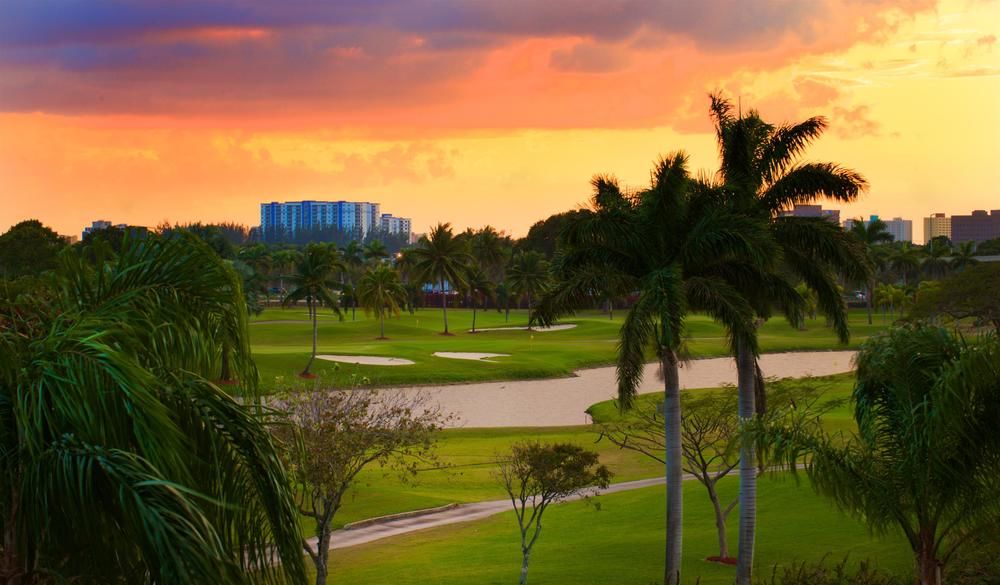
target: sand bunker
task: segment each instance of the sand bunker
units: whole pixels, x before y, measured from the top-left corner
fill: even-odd
[[[534,332],[543,332],[560,331],[570,329],[577,327],[577,324],[558,324],[547,327],[534,327],[530,330]],[[479,332],[500,331],[507,331],[528,330],[528,326],[509,326],[511,327],[489,328],[480,328],[475,331]]]
[[[316,357],[324,360],[344,363],[366,365],[389,366],[399,366],[412,365],[416,362],[407,359],[390,357],[376,356],[348,355],[317,355]]]
[[[509,357],[511,354],[471,352],[434,352],[434,356],[443,358],[479,361],[493,361],[488,358],[504,357]]]

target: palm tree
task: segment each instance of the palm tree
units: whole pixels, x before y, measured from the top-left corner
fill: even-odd
[[[301,258],[301,254],[298,250],[290,249],[283,249],[275,251],[272,255],[272,269],[278,272],[277,276],[279,280],[279,290],[282,295],[286,292],[284,284],[284,275],[293,269],[294,265],[298,263]]]
[[[312,350],[310,358],[300,376],[305,377],[314,377],[309,371],[317,355],[318,325],[318,310],[321,305],[326,305],[340,318],[342,318],[339,301],[333,292],[341,286],[335,279],[337,274],[346,270],[346,266],[339,256],[335,247],[316,243],[306,245],[302,258],[296,266],[296,270],[289,278],[293,288],[286,295],[282,304],[286,306],[301,300],[305,300],[312,323]]]
[[[974,257],[976,253],[976,243],[973,241],[967,241],[959,244],[957,249],[953,250],[953,255],[950,264],[951,268],[957,272],[960,272],[973,265],[978,263],[978,260]]]
[[[525,297],[527,301],[529,315],[533,307],[533,299],[542,291],[549,281],[549,264],[541,253],[533,250],[517,252],[513,257],[507,271],[507,278],[511,291],[519,297]]]
[[[360,244],[355,240],[351,240],[345,247],[341,249],[341,255],[346,268],[343,273],[347,278],[347,284],[351,285],[350,288],[351,293],[349,297],[352,311],[352,321],[356,319],[357,299],[355,293],[356,278],[364,264],[364,250]]]
[[[918,249],[914,247],[908,242],[903,242],[892,248],[889,257],[889,263],[892,269],[902,278],[904,287],[909,284],[909,275],[914,273],[920,268],[920,254]]]
[[[170,236],[125,237],[117,256],[105,246],[95,245],[95,263],[70,249],[50,276],[53,286],[37,290],[34,297],[0,307],[0,446],[0,512],[4,554],[0,555],[0,581],[29,585],[57,582],[175,584],[187,583],[260,584],[304,582],[299,521],[287,479],[257,394],[257,374],[248,344],[246,307],[238,276],[206,244],[190,234],[175,233]],[[223,343],[229,347],[242,398],[235,399],[210,381],[217,369]]]
[[[371,263],[380,261],[390,255],[384,243],[380,240],[373,240],[364,246],[363,251],[363,256],[366,262]]]
[[[893,241],[893,237],[889,232],[887,226],[883,220],[876,218],[866,224],[860,217],[853,221],[850,232],[855,237],[863,244],[869,259],[873,264],[875,263],[876,247],[881,244]],[[873,323],[872,317],[875,287],[874,275],[866,281],[866,298],[868,325]]]
[[[383,264],[379,264],[367,271],[359,281],[357,289],[358,298],[367,313],[374,312],[378,315],[380,322],[380,335],[378,339],[385,339],[384,321],[386,315],[399,315],[402,305],[406,303],[407,293],[401,282],[397,271]]]
[[[923,252],[925,256],[920,267],[930,278],[940,278],[946,275],[951,267],[949,261],[945,258],[951,255],[952,251],[950,246],[940,240],[933,240],[924,247]]]
[[[472,255],[495,282],[501,282],[505,279],[504,269],[510,257],[509,238],[501,234],[491,226],[487,225],[472,236]]]
[[[939,585],[950,557],[982,529],[993,529],[1000,514],[1000,459],[995,455],[1000,449],[1000,402],[996,401],[1000,388],[1000,339],[992,335],[970,344],[939,327],[913,326],[894,329],[865,343],[857,358],[857,381],[854,391],[854,414],[859,431],[845,442],[843,435],[830,436],[794,425],[765,431],[772,457],[786,464],[803,465],[815,489],[867,523],[872,530],[884,534],[900,529],[911,547],[916,563],[917,578],[922,585]]]
[[[492,281],[480,264],[472,264],[467,269],[466,282],[466,286],[471,296],[473,312],[472,317],[472,325],[471,332],[476,334],[476,322],[477,308],[481,302],[484,306],[487,300],[496,301],[496,288]]]
[[[556,281],[543,296],[532,319],[548,326],[560,315],[590,305],[594,288],[593,274],[614,272],[623,292],[638,291],[639,298],[628,312],[621,327],[617,366],[619,404],[626,409],[632,404],[641,380],[650,345],[658,357],[664,380],[665,455],[667,483],[667,524],[665,585],[680,583],[682,532],[682,474],[679,367],[685,318],[689,311],[702,310],[727,327],[733,346],[745,344],[756,350],[756,339],[751,324],[753,309],[740,293],[717,273],[722,266],[746,265],[751,271],[759,269],[775,251],[762,223],[732,212],[700,191],[692,190],[686,167],[687,157],[679,152],[661,160],[654,169],[651,187],[634,197],[624,195],[613,178],[598,176],[593,181],[595,192],[590,209],[584,210],[569,224],[563,235],[563,253],[556,266]]]
[[[431,230],[428,236],[422,237],[417,246],[413,249],[414,267],[424,282],[432,282],[441,286],[443,317],[444,315],[444,335],[449,335],[447,315],[447,296],[445,288],[447,282],[455,289],[463,288],[465,281],[465,266],[472,260],[465,244],[461,239],[455,237],[449,223],[439,224]]]
[[[871,270],[864,249],[838,225],[823,218],[785,216],[784,211],[798,204],[825,197],[844,202],[854,201],[868,185],[859,173],[832,163],[801,162],[800,157],[811,142],[821,136],[826,127],[826,120],[818,116],[796,124],[775,126],[762,120],[757,112],[734,114],[733,104],[719,95],[713,95],[710,111],[715,124],[721,164],[717,179],[736,211],[768,222],[771,236],[779,249],[780,261],[771,273],[757,278],[745,278],[737,274],[730,276],[753,306],[756,316],[762,320],[769,318],[773,306],[780,308],[794,325],[800,321],[803,300],[787,279],[790,274],[815,293],[818,306],[828,318],[843,343],[849,338],[847,310],[837,280],[838,275],[857,281],[869,281]],[[756,464],[751,441],[741,444],[740,475],[739,548],[736,581],[738,585],[751,584],[756,527]],[[746,422],[764,409],[763,377],[750,345],[736,345],[740,418]]]

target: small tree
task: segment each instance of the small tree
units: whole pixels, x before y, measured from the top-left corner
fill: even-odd
[[[509,453],[497,459],[496,478],[509,496],[517,519],[521,537],[522,562],[519,585],[526,585],[530,554],[541,532],[543,515],[548,506],[574,495],[587,495],[609,485],[611,473],[604,465],[600,465],[598,454],[571,444],[545,444],[534,442],[522,442],[512,446]]]
[[[944,315],[956,321],[968,320],[977,327],[992,326],[996,332],[1000,333],[1000,265],[993,263],[983,263],[970,266],[940,281],[938,286],[926,289],[920,291],[909,315],[913,319],[935,318]]]
[[[682,395],[682,416],[681,428],[683,463],[684,472],[693,476],[703,485],[713,506],[719,550],[718,560],[730,560],[726,523],[729,515],[738,503],[737,497],[729,502],[722,502],[717,489],[719,481],[730,474],[739,464],[740,423],[736,409],[737,397],[736,392],[714,392]],[[620,448],[636,451],[664,465],[665,430],[661,402],[644,401],[624,418],[601,425],[601,439],[606,438]],[[819,404],[824,391],[819,384],[776,382],[772,380],[766,385],[768,410],[762,415],[768,420],[775,422],[783,420],[792,413],[799,419],[815,423],[821,414],[838,405],[841,401],[829,401]]]
[[[416,475],[418,462],[434,459],[435,434],[448,419],[437,409],[428,406],[425,397],[367,391],[307,391],[285,396],[281,406],[287,411],[290,424],[274,430],[287,445],[286,459],[296,495],[296,503],[301,514],[314,520],[316,544],[303,540],[303,546],[316,567],[316,585],[325,585],[328,572],[328,559],[334,517],[341,507],[344,497],[361,471],[373,464],[399,471],[401,479]]]

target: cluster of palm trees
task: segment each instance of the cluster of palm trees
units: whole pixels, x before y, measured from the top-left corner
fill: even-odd
[[[873,322],[873,310],[877,307],[894,314],[912,303],[924,283],[940,279],[954,272],[960,272],[977,263],[975,243],[970,241],[953,246],[944,238],[935,238],[922,247],[906,242],[895,242],[886,225],[882,220],[875,218],[868,222],[858,219],[853,221],[849,233],[864,245],[867,258],[873,269],[865,283],[869,325]]]
[[[239,261],[250,267],[252,273],[267,276],[245,279],[246,285],[261,294],[277,279],[284,306],[305,303],[312,325],[312,352],[301,376],[310,377],[318,346],[318,309],[326,307],[343,320],[347,308],[355,319],[357,307],[379,318],[379,340],[385,339],[385,319],[406,310],[414,311],[422,301],[426,287],[440,298],[444,326],[442,334],[451,335],[448,319],[449,297],[463,300],[463,305],[473,309],[472,332],[475,333],[477,311],[490,305],[499,310],[524,301],[530,310],[550,280],[549,263],[541,253],[531,250],[515,251],[513,241],[489,226],[456,234],[448,223],[436,226],[413,246],[403,249],[393,258],[377,240],[363,247],[353,241],[341,249],[332,244],[312,243],[299,250],[277,250],[272,254],[262,245],[242,249]]]
[[[741,420],[751,422],[762,408],[763,381],[758,364],[757,327],[778,311],[794,324],[800,323],[809,305],[801,290],[808,290],[843,342],[849,337],[846,305],[840,291],[839,280],[867,281],[872,266],[863,246],[833,223],[817,218],[783,217],[781,210],[822,197],[846,202],[855,200],[867,185],[858,173],[834,164],[801,162],[800,154],[827,126],[821,117],[790,125],[771,125],[754,112],[737,113],[727,99],[712,95],[711,113],[716,131],[722,167],[713,177],[694,178],[689,171],[683,152],[664,157],[654,168],[650,187],[636,194],[625,194],[613,177],[595,176],[591,207],[574,218],[562,235],[562,251],[554,263],[555,283],[544,292],[533,317],[544,324],[588,304],[595,295],[638,294],[621,327],[618,361],[618,394],[624,408],[633,401],[649,352],[658,357],[663,375],[666,446],[667,529],[664,585],[680,584],[683,527],[679,366],[684,358],[685,319],[693,310],[708,314],[726,327],[738,372],[738,409]],[[757,461],[752,442],[746,441],[740,451],[739,550],[736,583],[750,585],[755,538]]]

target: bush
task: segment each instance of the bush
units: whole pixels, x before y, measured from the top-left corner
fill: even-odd
[[[756,582],[762,585],[904,585],[902,581],[894,576],[879,570],[867,561],[863,561],[855,572],[851,572],[846,558],[836,565],[828,565],[821,563],[794,563],[790,566],[784,567],[775,566],[769,578]]]

